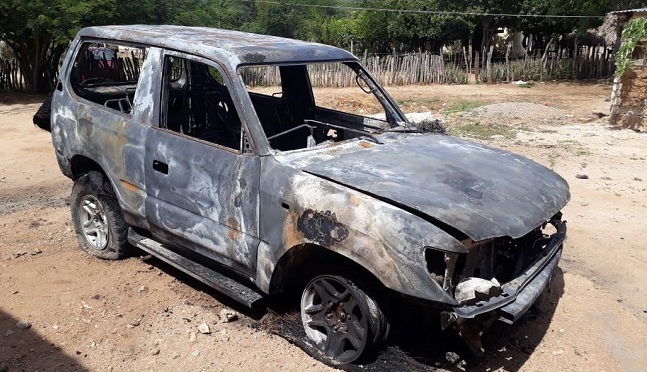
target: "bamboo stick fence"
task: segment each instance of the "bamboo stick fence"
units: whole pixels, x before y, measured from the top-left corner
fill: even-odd
[[[605,47],[592,47],[584,46],[575,51],[559,48],[551,53],[547,48],[544,54],[515,59],[494,56],[490,53],[469,52],[464,50],[457,53],[433,54],[428,52],[394,55],[369,55],[365,53],[360,60],[379,82],[386,85],[464,84],[470,82],[507,82],[519,80],[529,81],[607,79],[611,78],[615,68],[612,55]],[[319,87],[347,87],[355,84],[352,70],[336,64],[317,64],[309,67],[312,84]],[[116,61],[116,68],[105,69],[105,61],[94,61],[87,68],[103,70],[106,75],[116,81],[137,80],[142,60],[134,54],[127,56],[120,56]],[[16,61],[0,61],[0,92],[15,91],[23,91],[27,88]],[[247,68],[242,72],[246,83],[251,86],[274,86],[280,84],[280,75],[277,67],[261,67],[259,68]]]
[[[13,60],[0,60],[0,92],[19,91],[25,91],[25,82],[23,77],[20,71],[17,61]]]
[[[614,70],[613,56],[605,47],[580,47],[576,54],[572,50],[559,48],[557,51],[549,52],[548,47],[543,55],[528,56],[520,59],[512,59],[508,56],[497,58],[493,57],[494,52],[491,48],[489,53],[469,52],[450,53],[439,55],[426,52],[409,54],[377,56],[364,54],[360,60],[379,82],[386,85],[464,84],[470,82],[508,82],[518,80],[530,81],[608,79],[612,77]],[[316,87],[346,87],[354,85],[354,73],[349,69],[339,65],[323,64],[309,66],[311,82]],[[277,68],[273,67],[246,68],[242,75],[249,86],[274,86],[280,84],[280,75]]]

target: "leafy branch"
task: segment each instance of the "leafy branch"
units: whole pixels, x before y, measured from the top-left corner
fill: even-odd
[[[621,37],[622,43],[615,57],[615,60],[617,68],[615,74],[617,78],[630,68],[632,55],[635,48],[639,41],[644,38],[647,38],[647,18],[636,18],[628,23],[624,29]]]

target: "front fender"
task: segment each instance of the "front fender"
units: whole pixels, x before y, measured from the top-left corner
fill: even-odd
[[[425,247],[431,247],[449,252],[462,252],[466,249],[458,240],[427,221],[402,209],[360,192],[319,177],[298,171],[291,172],[278,166],[268,176],[264,185],[272,185],[282,174],[290,183],[277,188],[279,195],[269,195],[262,186],[261,232],[267,244],[262,244],[259,250],[257,283],[261,289],[269,291],[269,285],[277,263],[291,248],[306,244],[314,244],[335,252],[357,263],[369,271],[388,288],[413,297],[456,305],[455,300],[432,278],[426,266]],[[272,204],[283,205],[282,214],[275,211],[270,221],[266,220],[269,216],[262,212],[268,207],[272,210]]]

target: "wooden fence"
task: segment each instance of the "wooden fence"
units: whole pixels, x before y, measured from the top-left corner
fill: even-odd
[[[25,82],[23,77],[20,71],[17,61],[13,60],[0,60],[0,92],[19,91],[25,91]]]
[[[582,47],[575,51],[560,48],[556,51],[514,59],[503,57],[494,57],[476,52],[470,55],[464,52],[439,55],[427,52],[408,54],[379,56],[364,54],[360,59],[362,63],[381,84],[388,85],[462,84],[470,82],[509,82],[519,80],[530,81],[608,79],[612,77],[614,70],[613,56],[605,47]],[[317,64],[309,67],[312,85],[322,87],[346,87],[355,84],[353,71],[340,65],[326,64]],[[277,68],[260,67],[262,68],[249,68],[242,73],[247,85],[254,86],[271,86],[280,84],[280,76]]]
[[[443,57],[426,52],[413,54],[377,56],[378,55],[365,55],[360,58],[361,62],[374,77],[384,85],[441,84],[456,84],[467,83],[469,75],[451,61],[445,61]],[[319,87],[346,87],[355,85],[355,74],[351,69],[339,64],[313,64],[308,67],[312,85]],[[245,68],[242,72],[245,83],[250,86],[274,86],[280,84],[280,76],[278,68],[269,66]]]
[[[475,80],[481,82],[498,82],[522,80],[526,81],[569,80],[611,79],[615,70],[615,66],[612,53],[604,47],[589,47],[585,46],[575,51],[560,48],[556,51],[546,52],[542,55],[538,55],[517,59],[501,58],[497,61],[491,62],[489,70],[487,66],[487,61],[485,61],[485,68],[476,67],[472,70]],[[478,52],[474,58],[478,59]]]
[[[613,56],[605,47],[581,47],[575,51],[560,48],[556,51],[514,59],[498,56],[491,51],[483,57],[483,53],[449,53],[441,55],[426,52],[396,55],[370,55],[366,53],[360,57],[362,63],[381,84],[389,85],[464,84],[470,82],[507,82],[519,80],[529,81],[607,79],[612,77],[614,70]],[[312,82],[315,87],[347,87],[355,84],[353,71],[339,64],[316,64],[309,67]],[[0,61],[0,92],[25,90],[26,86],[16,61]],[[247,85],[254,86],[273,86],[281,83],[278,68],[272,67],[246,68],[242,73]],[[120,74],[111,78],[116,81],[136,79],[139,75],[140,59],[134,55],[126,57],[119,56],[116,68],[107,71]],[[92,65],[90,69],[99,69],[102,67]],[[93,61],[99,63],[106,61]]]
[[[114,82],[130,82],[137,81],[139,77],[141,65],[144,61],[133,52],[129,55],[121,56],[112,60],[102,59],[95,59],[92,53],[88,51],[86,57],[83,59],[84,63],[80,63],[78,67],[78,72],[83,80],[89,78],[103,78],[108,79]]]
[[[91,57],[85,59],[90,62],[80,67],[80,75],[83,77],[100,77],[119,82],[128,81],[136,81],[139,76],[142,60],[132,51],[130,55],[120,56],[114,60],[110,61],[103,59],[98,60]],[[14,60],[0,60],[0,92],[19,92],[27,90],[27,85],[24,78],[21,73],[18,62]],[[52,86],[56,83],[57,75],[52,78]]]

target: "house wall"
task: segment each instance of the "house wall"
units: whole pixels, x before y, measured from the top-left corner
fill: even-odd
[[[638,60],[621,76],[615,78],[612,91],[611,102],[610,124],[621,127],[643,131],[647,131],[647,60]],[[632,13],[630,20],[647,17],[647,11],[641,11]],[[644,45],[647,41],[643,39],[638,43]]]
[[[615,79],[612,93],[610,123],[613,125],[643,131],[647,130],[647,66],[634,66],[621,76]]]

